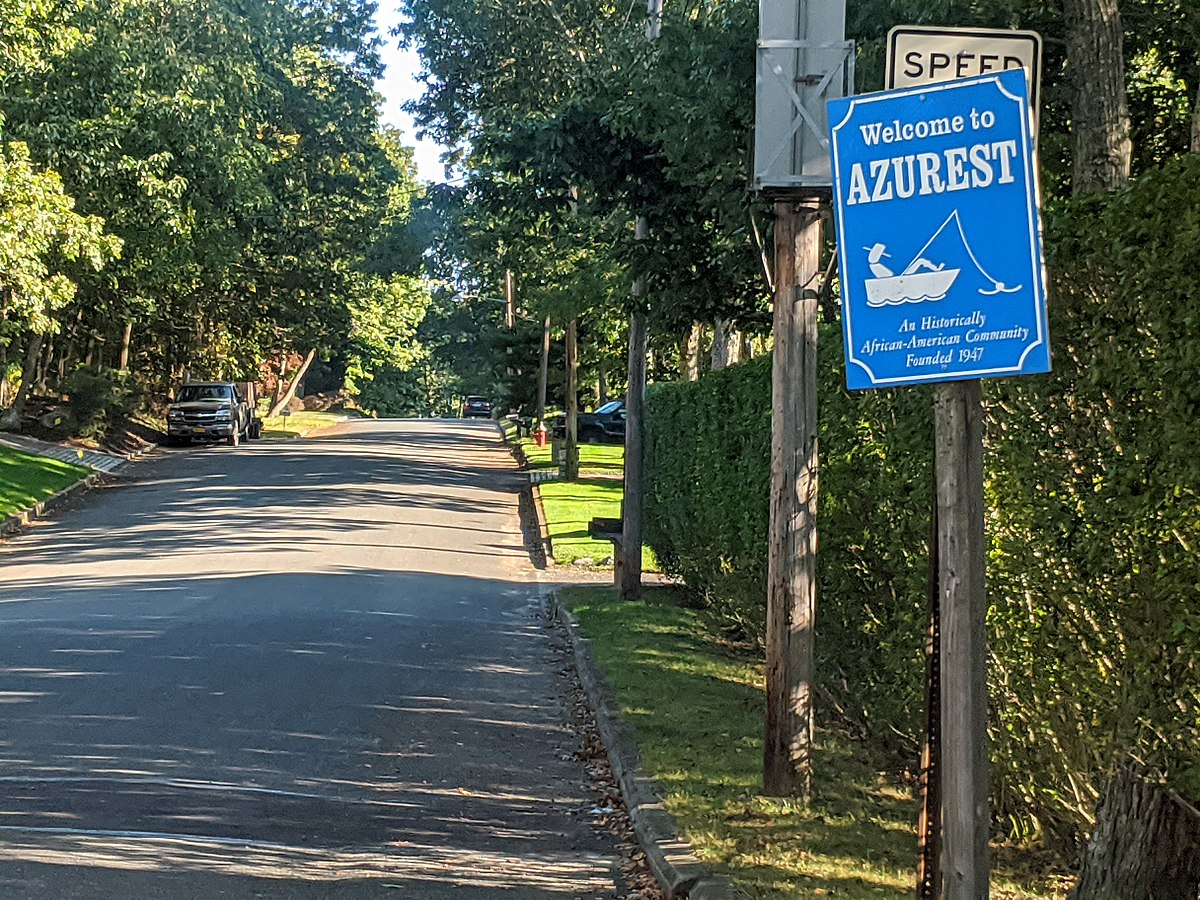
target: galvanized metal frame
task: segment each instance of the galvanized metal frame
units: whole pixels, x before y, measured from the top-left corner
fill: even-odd
[[[832,185],[826,101],[853,94],[855,70],[854,42],[850,41],[759,39],[756,52],[756,116],[753,190],[776,192],[799,188],[828,188]],[[790,120],[781,128],[777,118],[784,109],[790,110]]]

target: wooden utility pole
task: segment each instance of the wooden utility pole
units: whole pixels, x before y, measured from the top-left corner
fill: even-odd
[[[918,855],[916,900],[939,900],[941,893],[941,739],[940,568],[938,548],[937,479],[935,471],[932,485],[929,547],[928,592],[930,624],[926,646],[926,738],[921,757],[922,804],[918,824]]]
[[[989,894],[988,839],[989,809],[987,772],[986,609],[983,485],[983,420],[981,382],[974,380],[937,384],[935,390],[937,510],[940,606],[941,726],[942,876],[944,900],[986,900]]]
[[[639,600],[642,589],[642,472],[644,404],[648,337],[645,314],[640,307],[645,290],[644,278],[638,277],[631,288],[635,307],[630,318],[628,365],[628,383],[626,397],[626,431],[622,515],[623,568],[619,574],[619,595],[624,600]],[[638,216],[635,223],[635,239],[644,240],[648,235],[648,226],[645,217]]]
[[[766,643],[767,701],[764,758],[764,792],[771,796],[812,795],[811,755],[813,728],[813,658],[816,587],[817,437],[817,334],[821,239],[821,203],[815,196],[800,200],[782,200],[775,202],[775,270],[774,349],[772,387],[772,465]]]
[[[566,423],[565,448],[565,466],[564,477],[568,480],[577,480],[579,473],[578,438],[578,368],[577,317],[572,317],[567,324],[565,342],[566,368]]]
[[[618,578],[620,598],[627,600],[639,600],[642,590],[642,445],[648,338],[645,314],[641,307],[645,288],[644,278],[638,277],[632,285],[633,309],[630,319],[626,404],[626,430],[622,511],[622,529],[623,565]],[[647,16],[645,35],[647,41],[654,42],[660,37],[663,0],[646,0]],[[635,240],[645,240],[648,236],[648,222],[644,216],[638,215],[635,221]]]
[[[539,383],[537,403],[537,422],[541,424],[545,419],[547,396],[549,358],[551,339],[551,318],[548,314],[544,319],[539,377]]]

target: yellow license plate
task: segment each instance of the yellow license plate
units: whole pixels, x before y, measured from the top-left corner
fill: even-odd
[[[205,432],[205,428],[201,427],[194,427],[194,432],[197,433],[203,433]]]

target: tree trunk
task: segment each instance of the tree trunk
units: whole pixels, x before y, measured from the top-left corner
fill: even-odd
[[[701,348],[701,327],[699,323],[694,323],[685,336],[681,350],[682,354],[682,374],[686,380],[694,382],[699,380],[701,366],[700,358]]]
[[[714,334],[710,357],[711,370],[716,371],[724,368],[728,364],[729,348],[729,342],[725,320],[718,319],[714,324]]]
[[[1147,780],[1131,766],[1125,766],[1110,779],[1100,803],[1095,829],[1086,851],[1078,885],[1072,895],[1073,900],[1195,900],[1200,893],[1200,812],[1170,794],[1166,789]]]
[[[736,365],[742,361],[742,341],[740,332],[730,327],[727,332],[728,350],[726,360],[727,365]]]
[[[1195,103],[1192,110],[1191,119],[1191,132],[1190,151],[1196,153],[1200,153],[1200,91],[1198,91]]]
[[[741,346],[739,356],[741,360],[749,360],[755,358],[755,347],[753,339],[750,334],[743,332],[740,335],[740,340]]]
[[[123,372],[127,372],[129,364],[130,351],[132,331],[132,320],[127,320],[123,330],[121,347],[119,359],[118,369]]]
[[[551,317],[546,315],[543,331],[537,404],[537,420],[539,424],[544,421],[547,401],[548,367],[551,338]]]
[[[566,480],[577,480],[579,472],[578,439],[578,359],[577,336],[577,318],[573,318],[567,323],[565,342],[566,368],[566,398],[565,470],[564,475]]]
[[[21,383],[11,407],[0,416],[0,431],[19,431],[22,416],[32,385],[35,376],[36,368],[45,335],[35,334],[32,338],[28,348],[23,368]]]
[[[1126,99],[1123,52],[1123,34],[1118,0],[1064,0],[1064,13],[1067,29],[1067,53],[1071,72],[1072,92],[1071,116],[1075,139],[1072,192],[1077,194],[1116,189],[1126,184],[1130,176],[1131,154],[1130,123]]]
[[[289,352],[285,350],[281,350],[281,359],[278,373],[270,401],[269,407],[272,411],[278,406],[280,398],[283,394],[286,377]]]
[[[608,402],[608,389],[607,380],[605,372],[601,369],[598,374],[598,406],[602,406]]]
[[[290,403],[315,357],[316,349],[312,348],[308,353],[303,363],[297,371],[295,376],[286,390],[278,399],[274,401],[268,413],[268,417],[276,417]]]
[[[39,394],[45,395],[47,390],[47,378],[52,365],[54,354],[54,340],[52,336],[48,341],[44,341],[43,351],[39,359],[35,380],[35,385]]]

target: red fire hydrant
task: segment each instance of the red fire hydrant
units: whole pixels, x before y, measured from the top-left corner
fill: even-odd
[[[539,422],[539,424],[533,435],[535,444],[539,447],[544,447],[547,445],[548,435],[544,422]]]

